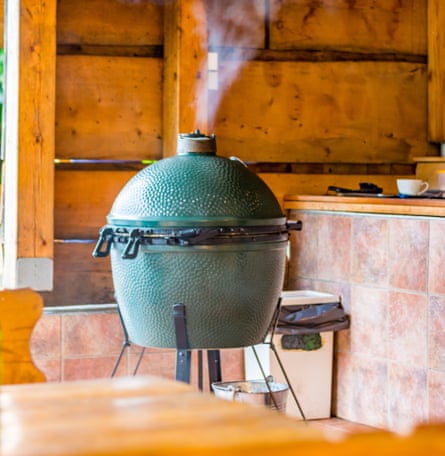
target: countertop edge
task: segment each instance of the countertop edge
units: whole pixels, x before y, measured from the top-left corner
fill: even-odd
[[[285,195],[283,204],[284,210],[307,210],[330,211],[381,214],[423,216],[445,217],[445,199],[409,199],[374,197],[356,197],[340,196],[318,195]]]

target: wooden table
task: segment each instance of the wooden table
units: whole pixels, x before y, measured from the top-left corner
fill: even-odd
[[[226,401],[210,394],[196,391],[190,385],[160,378],[136,376],[131,377],[60,383],[49,383],[3,386],[0,391],[0,455],[5,456],[80,456],[117,455],[124,456],[145,455],[274,456],[357,456],[395,456],[433,456],[445,454],[445,426],[429,427],[419,430],[412,436],[403,438],[386,432],[373,433],[350,437],[340,442],[329,442],[319,429],[294,420],[268,408]]]
[[[1,431],[1,456],[8,456],[56,456],[177,454],[209,455],[264,454],[272,446],[278,449],[283,446],[321,438],[319,431],[263,407],[255,407],[223,400],[211,394],[197,391],[187,384],[154,377],[137,376],[120,378],[86,381],[3,386],[0,393]]]

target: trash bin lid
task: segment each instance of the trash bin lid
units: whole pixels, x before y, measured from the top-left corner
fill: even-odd
[[[322,292],[311,290],[286,290],[281,292],[281,306],[288,305],[301,305],[322,303],[339,302],[340,298],[338,295]]]

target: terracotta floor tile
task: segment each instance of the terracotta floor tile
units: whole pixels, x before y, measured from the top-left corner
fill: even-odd
[[[327,437],[335,440],[340,439],[346,436],[356,434],[373,432],[377,431],[377,428],[349,421],[335,417],[330,418],[318,420],[312,420],[308,422],[310,426],[315,426],[322,429],[326,433]]]

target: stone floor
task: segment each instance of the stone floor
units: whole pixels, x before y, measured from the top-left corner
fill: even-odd
[[[340,438],[352,434],[377,431],[377,429],[369,426],[345,420],[336,417],[326,418],[327,419],[312,420],[308,421],[310,426],[316,426],[321,428],[330,436]]]

